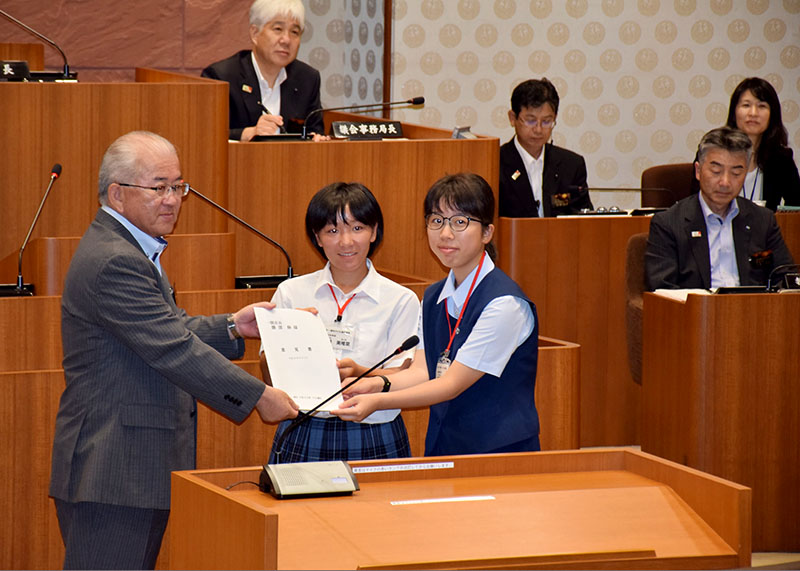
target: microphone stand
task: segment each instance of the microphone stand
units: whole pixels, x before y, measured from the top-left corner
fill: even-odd
[[[316,114],[328,111],[355,111],[366,112],[382,110],[386,108],[401,105],[405,105],[411,107],[424,104],[424,97],[418,97],[409,100],[392,102],[384,102],[356,105],[351,105],[332,108],[320,108],[313,110],[307,115],[303,124],[302,138],[306,139],[310,138],[307,132],[307,128],[308,120]]]
[[[275,276],[249,276],[236,278],[238,287],[241,284],[242,289],[250,289],[256,287],[275,287],[284,280],[292,278],[293,274],[292,262],[288,253],[282,245],[217,203],[190,186],[189,191],[210,205],[222,212],[227,216],[268,242],[280,249],[286,259],[288,267],[286,276],[281,275]]]
[[[55,181],[60,175],[62,168],[60,164],[55,164],[51,170],[50,180],[30,227],[19,251],[18,262],[18,274],[15,286],[5,285],[0,285],[0,297],[11,297],[34,296],[34,284],[24,284],[22,269],[22,264],[23,254],[36,224]]]
[[[274,446],[277,463],[280,463],[280,456],[282,452],[282,445],[285,439],[291,431],[311,417],[319,408],[352,386],[388,361],[390,359],[416,346],[419,342],[419,338],[415,335],[408,339],[399,347],[389,355],[337,391],[308,411],[304,413],[300,413],[283,432]]]
[[[54,76],[47,72],[32,72],[30,77],[39,77],[43,79],[51,79],[51,78],[67,80],[73,80],[77,81],[77,73],[70,71],[66,56],[62,49],[56,43],[12,16],[1,9],[0,14],[8,20],[39,39],[56,49],[60,54],[64,62],[63,72]]]
[[[791,269],[800,269],[800,264],[782,264],[772,269],[769,274],[766,286],[766,292],[778,291],[778,287],[776,284],[773,290],[772,280],[776,272],[780,270]]]

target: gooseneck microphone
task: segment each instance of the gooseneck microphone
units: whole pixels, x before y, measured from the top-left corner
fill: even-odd
[[[413,335],[407,339],[396,349],[390,354],[356,378],[305,413],[300,413],[283,432],[274,447],[278,463],[280,463],[280,455],[282,452],[282,444],[290,432],[309,418],[322,406],[362,379],[381,366],[390,359],[414,347],[419,343],[419,339],[417,335]]]
[[[75,72],[70,72],[70,71],[66,56],[63,50],[53,41],[4,11],[0,9],[0,15],[1,15],[27,32],[53,47],[59,52],[63,60],[63,72],[61,76],[64,79],[76,79],[77,75]]]
[[[316,114],[331,111],[352,111],[367,112],[380,110],[387,107],[402,105],[415,106],[424,105],[425,99],[422,95],[407,100],[390,102],[382,102],[366,104],[346,106],[330,108],[320,108],[313,110],[307,115],[303,124],[303,130],[302,134],[304,139],[308,138],[307,129],[308,120]]]
[[[43,197],[19,251],[18,262],[18,274],[16,284],[12,290],[8,285],[1,288],[0,296],[32,296],[34,293],[34,286],[30,283],[28,288],[24,284],[22,268],[23,253],[27,245],[47,199],[55,181],[61,174],[62,168],[61,164],[55,163],[51,169],[49,182]]]
[[[288,267],[286,276],[278,276],[278,283],[283,280],[293,278],[293,272],[292,263],[288,253],[282,245],[251,225],[216,202],[204,195],[190,185],[189,189],[192,193],[224,214],[239,224],[243,226],[264,240],[278,248],[283,254],[286,260]],[[275,287],[270,282],[270,284],[264,287]]]
[[[783,264],[777,266],[771,270],[767,280],[766,289],[767,292],[773,291],[773,279],[777,271],[778,272],[782,272],[783,270],[796,269],[800,269],[800,264]],[[777,291],[777,284],[774,286]]]

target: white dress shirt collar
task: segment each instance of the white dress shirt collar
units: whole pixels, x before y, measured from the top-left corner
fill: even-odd
[[[261,102],[263,106],[270,110],[271,114],[276,115],[280,114],[281,98],[280,86],[288,77],[285,67],[280,70],[277,76],[273,87],[271,88],[262,73],[256,59],[254,52],[251,52],[252,61],[258,81],[261,98]]]
[[[457,288],[455,285],[455,279],[452,269],[448,274],[443,288],[437,300],[437,304],[443,302],[446,298],[452,302],[448,304],[448,311],[452,314],[457,308],[458,312],[466,300],[469,290],[478,267],[476,266]],[[490,272],[496,267],[487,252],[475,285],[477,286],[485,277]],[[459,314],[456,311],[455,315]]]
[[[333,288],[340,303],[355,294],[359,294],[359,297],[366,297],[372,300],[376,303],[380,303],[380,286],[377,272],[374,268],[370,258],[366,260],[368,270],[367,274],[361,282],[351,291],[346,294],[335,284],[330,268],[330,262],[327,263],[322,272],[320,272],[316,283],[314,287],[315,292],[323,289],[328,290],[329,285]]]
[[[542,196],[543,194],[543,173],[544,157],[546,149],[546,145],[542,147],[542,150],[538,158],[534,158],[519,142],[518,138],[514,136],[514,143],[524,164],[534,199],[538,204],[538,217],[544,217]]]

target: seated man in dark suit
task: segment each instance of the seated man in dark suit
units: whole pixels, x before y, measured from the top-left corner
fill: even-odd
[[[500,147],[499,215],[510,217],[548,217],[578,213],[582,209],[593,209],[587,189],[587,170],[583,156],[549,143],[556,121],[560,97],[552,83],[544,79],[524,81],[515,88],[511,97],[511,109],[508,113],[509,120],[515,131],[515,138]]]
[[[678,202],[666,211],[657,214],[652,218],[645,258],[647,289],[715,288],[724,286],[765,285],[773,268],[794,263],[772,212],[738,195],[747,172],[752,146],[749,137],[741,131],[726,126],[712,130],[703,137],[698,147],[695,173],[701,191]],[[784,275],[778,270],[776,277]]]
[[[162,237],[173,231],[189,183],[184,183],[177,154],[171,142],[151,132],[136,131],[119,137],[104,154],[99,173],[99,201],[102,206],[80,242],[68,269],[62,299],[62,327],[63,363],[66,382],[56,418],[49,494],[55,499],[56,511],[65,548],[64,569],[154,569],[169,513],[171,471],[194,469],[196,452],[197,398],[234,421],[241,422],[256,408],[264,421],[275,422],[297,416],[297,406],[286,393],[268,386],[227,360],[243,356],[243,337],[258,337],[254,306],[275,307],[266,303],[252,304],[228,315],[190,316],[176,306],[167,277],[159,261],[167,242]]]
[[[229,82],[229,139],[249,141],[256,135],[271,135],[281,132],[301,132],[303,122],[311,112],[321,108],[320,95],[320,73],[307,64],[296,59],[304,26],[305,11],[301,0],[255,0],[250,9],[250,39],[253,46],[252,50],[243,50],[224,60],[215,63],[203,70],[202,76]],[[319,140],[324,130],[321,112],[309,119],[305,132],[316,134],[315,140]]]

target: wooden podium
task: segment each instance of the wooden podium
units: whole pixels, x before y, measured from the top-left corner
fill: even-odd
[[[537,305],[541,334],[581,344],[581,446],[638,444],[638,418],[640,387],[633,381],[628,368],[625,321],[625,255],[627,240],[632,234],[649,231],[649,217],[578,217],[574,218],[519,219],[499,218],[498,225],[499,266],[514,279]]]
[[[648,293],[644,297],[642,450],[751,487],[753,491],[753,549],[757,551],[800,551],[800,373],[800,294],[720,295],[691,295],[683,302]]]
[[[449,131],[403,123],[403,133],[406,138],[377,141],[282,142],[228,143],[230,209],[280,242],[291,253],[296,273],[307,273],[317,269],[323,261],[305,234],[304,217],[310,198],[324,186],[337,181],[360,182],[372,191],[380,204],[384,219],[384,239],[373,259],[377,265],[403,273],[438,281],[447,273],[430,251],[424,225],[423,200],[430,186],[445,174],[469,171],[484,176],[497,194],[499,171],[499,143],[497,138],[483,137],[470,140],[451,139]],[[231,226],[236,235],[236,275],[271,274],[285,272],[286,264],[280,253],[246,230]],[[333,112],[324,114],[326,125],[335,120],[365,117]]]
[[[261,467],[173,472],[169,566],[174,569],[500,569],[526,568],[708,569],[747,567],[750,563],[750,489],[631,449],[597,449],[573,452],[531,453],[419,458],[400,461],[352,462],[361,489],[348,497],[276,500],[248,483],[225,489],[240,481],[257,481]]]

